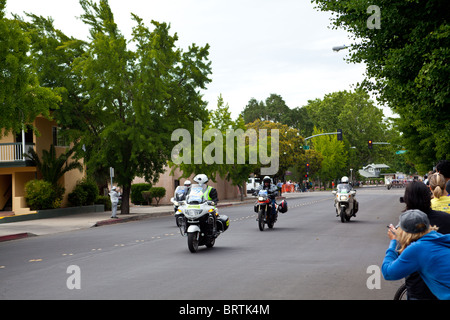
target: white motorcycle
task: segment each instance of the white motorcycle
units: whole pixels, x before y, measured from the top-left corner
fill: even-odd
[[[189,250],[193,253],[197,252],[199,246],[204,245],[209,248],[213,247],[215,243],[215,240],[219,235],[227,230],[229,226],[229,218],[224,215],[219,215],[214,202],[207,200],[203,197],[206,186],[203,187],[196,184],[197,185],[192,185],[185,201],[173,201],[174,205],[178,207],[176,215],[177,223],[180,229],[180,232],[183,237],[187,236],[188,246]]]
[[[339,184],[337,187],[337,191],[331,191],[335,196],[335,201],[334,205],[336,209],[336,216],[340,218],[342,223],[347,222],[345,221],[350,221],[351,217],[355,216],[358,210],[358,203],[355,198],[356,192],[349,184]]]

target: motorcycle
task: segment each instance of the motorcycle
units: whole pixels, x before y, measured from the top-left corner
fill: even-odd
[[[180,221],[179,217],[183,215],[182,213],[178,211],[178,208],[181,202],[185,200],[187,195],[189,191],[189,187],[185,186],[178,186],[175,190],[174,195],[175,196],[169,200],[174,204],[174,212],[175,220],[177,227],[180,227],[179,221]]]
[[[350,221],[351,217],[354,217],[358,210],[358,204],[355,198],[356,190],[351,190],[351,186],[347,185],[338,185],[337,191],[331,191],[336,196],[334,205],[336,209],[336,216],[340,218],[342,223]]]
[[[273,228],[274,225],[277,220],[277,214],[272,214],[272,207],[271,200],[269,196],[268,191],[263,189],[258,191],[257,197],[257,201],[254,206],[254,211],[259,214],[257,218],[258,226],[260,231],[264,231],[265,225],[266,223],[269,228]],[[275,208],[276,212],[280,212],[284,213],[287,212],[287,203],[284,199],[280,204],[275,203]]]
[[[203,195],[205,190],[201,185],[192,185],[188,195],[184,201],[174,201],[174,204],[178,206],[176,217],[180,232],[183,237],[187,237],[188,247],[190,252],[194,253],[198,251],[198,247],[204,245],[209,248],[213,247],[216,239],[219,235],[227,230],[229,226],[229,218],[225,215],[219,215],[214,202],[206,200]]]

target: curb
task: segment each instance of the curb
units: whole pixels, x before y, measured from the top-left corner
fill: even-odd
[[[15,240],[31,237],[36,235],[26,232],[28,233],[21,233],[8,235],[2,236],[0,236],[0,242]]]

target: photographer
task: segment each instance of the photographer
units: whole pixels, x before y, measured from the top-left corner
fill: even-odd
[[[431,225],[436,225],[439,229],[439,233],[444,234],[450,234],[450,215],[443,212],[432,210],[431,205],[431,193],[426,185],[418,181],[413,181],[406,186],[404,196],[400,199],[406,206],[405,210],[417,209],[425,213],[429,220]],[[408,299],[415,300],[433,300],[437,299],[431,292],[421,278],[419,273],[416,272],[406,277],[405,282],[407,290]]]
[[[417,271],[432,293],[440,300],[450,300],[450,255],[450,235],[444,235],[436,231],[437,227],[431,226],[428,218],[426,214],[419,210],[414,209],[405,211],[400,217],[399,222],[399,226],[396,230],[392,225],[388,232],[388,236],[391,240],[382,265],[382,274],[386,280],[399,280]]]

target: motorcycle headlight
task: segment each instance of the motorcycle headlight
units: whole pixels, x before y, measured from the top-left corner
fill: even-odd
[[[341,195],[340,198],[340,200],[345,201],[349,200],[348,199],[348,196],[344,195]]]
[[[188,209],[187,211],[186,209],[186,214],[189,216],[193,216],[198,215],[202,213],[202,209]]]
[[[264,201],[264,197],[258,197],[259,202],[260,201]]]

